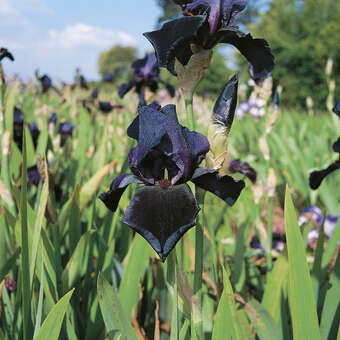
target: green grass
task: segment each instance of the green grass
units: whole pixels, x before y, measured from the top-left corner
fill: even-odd
[[[63,102],[52,93],[44,98],[36,94],[36,90],[32,85],[22,93],[17,85],[7,90],[5,119],[6,127],[11,130],[13,105],[22,107],[27,122],[36,121],[41,131],[36,152],[28,134],[23,155],[11,139],[11,153],[1,157],[0,256],[0,339],[32,339],[34,331],[35,339],[105,339],[128,338],[183,339],[198,338],[201,333],[204,339],[325,339],[335,339],[338,333],[339,316],[339,259],[336,255],[340,232],[336,232],[330,241],[325,240],[325,251],[314,251],[305,247],[295,216],[314,203],[327,213],[338,214],[340,205],[339,176],[335,174],[326,179],[318,191],[312,192],[308,186],[308,174],[313,169],[321,168],[334,160],[330,146],[339,134],[340,127],[327,112],[311,118],[302,112],[283,111],[267,139],[271,160],[266,161],[259,147],[259,141],[265,130],[265,119],[256,122],[250,117],[234,122],[229,141],[230,158],[249,162],[258,171],[258,183],[266,184],[270,167],[274,169],[277,179],[276,194],[271,202],[266,190],[255,204],[253,187],[249,181],[236,204],[231,208],[209,193],[205,195],[204,214],[200,220],[204,229],[203,258],[203,281],[199,296],[195,296],[195,229],[190,230],[176,248],[177,257],[172,255],[163,265],[146,241],[122,223],[123,215],[136,187],[129,188],[125,193],[115,214],[107,210],[98,197],[118,174],[128,171],[126,159],[129,151],[134,145],[124,132],[136,114],[137,100],[133,93],[123,101],[107,92],[102,97],[124,105],[124,110],[104,116],[95,110],[91,115],[75,100],[89,95],[77,90]],[[73,138],[68,140],[64,148],[59,148],[57,132],[48,130],[47,119],[55,111],[62,118],[76,125]],[[36,163],[38,153],[45,157],[49,165],[47,180],[36,187],[26,187],[26,167]],[[271,255],[268,231],[286,223],[288,247],[279,256]],[[197,130],[205,134],[214,102],[198,98],[194,104]],[[256,233],[267,250],[257,252],[249,246],[250,237]],[[16,281],[18,287],[12,292],[6,288],[5,281],[9,278]],[[177,108],[181,121],[185,124],[184,104],[180,101]],[[155,315],[156,300],[160,308]],[[285,188],[288,183],[291,195]]]

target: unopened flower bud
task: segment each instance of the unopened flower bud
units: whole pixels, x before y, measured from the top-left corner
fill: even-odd
[[[236,75],[229,80],[215,104],[208,130],[208,138],[210,145],[210,150],[206,158],[207,166],[218,170],[221,174],[224,174],[222,168],[226,158],[228,137],[234,118],[237,101],[238,75]],[[225,173],[228,169],[224,169]]]

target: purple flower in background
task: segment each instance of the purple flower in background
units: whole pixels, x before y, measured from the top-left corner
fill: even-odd
[[[1,47],[0,50],[0,62],[5,58],[7,58],[11,60],[12,61],[14,61],[14,57],[13,56],[8,50],[8,49]]]
[[[132,174],[122,174],[113,181],[108,192],[101,194],[100,198],[111,212],[116,210],[120,199],[127,186],[132,183],[145,184],[138,188],[125,213],[124,222],[147,240],[163,261],[184,233],[194,225],[196,216],[199,210],[198,204],[186,182],[191,181],[200,187],[215,194],[230,205],[234,204],[244,187],[244,181],[236,181],[230,176],[219,176],[216,170],[207,168],[199,168],[199,165],[209,150],[209,141],[201,134],[187,129],[179,124],[175,107],[174,105],[168,105],[162,108],[156,104],[139,107],[139,114],[128,128],[128,135],[138,141],[138,145],[129,153],[128,161]]]
[[[37,165],[33,165],[35,166],[28,167],[27,170],[27,174],[28,184],[32,186],[32,185],[37,186],[38,186],[41,179],[41,177],[38,171]]]
[[[108,75],[107,73],[104,77],[104,82],[110,83],[114,82],[115,78],[115,75],[110,73]]]
[[[40,82],[42,89],[42,93],[46,93],[52,86],[52,81],[50,77],[46,74],[42,75],[44,76],[39,76],[39,70],[36,70],[35,72],[35,76],[38,81],[40,81]]]
[[[298,223],[300,226],[305,223],[309,221],[314,222],[312,223],[318,227],[323,223],[323,219],[324,219],[323,215],[319,207],[315,206],[312,206],[305,208],[302,214],[298,218]]]
[[[17,287],[16,285],[16,281],[10,279],[9,276],[6,278],[6,282],[5,284],[7,289],[11,292],[15,291]]]
[[[14,107],[13,116],[13,138],[19,149],[20,150],[22,150],[23,136],[23,129],[24,123],[22,111],[17,107]]]
[[[32,139],[34,146],[35,150],[37,147],[38,141],[40,133],[40,131],[37,126],[36,123],[33,123],[29,124],[29,129]]]
[[[163,26],[160,30],[144,33],[145,37],[150,41],[155,50],[158,62],[161,67],[166,67],[172,74],[176,75],[174,67],[176,57],[184,66],[188,63],[193,53],[190,45],[194,44],[204,49],[210,50],[219,43],[223,43],[230,44],[237,48],[248,60],[252,74],[255,79],[263,79],[271,72],[274,66],[274,58],[270,51],[268,43],[262,39],[253,39],[250,34],[245,34],[237,29],[239,28],[233,25],[234,17],[246,7],[247,0],[193,0],[189,1],[181,0],[173,0],[176,4],[181,5],[184,16],[167,22]]]
[[[99,91],[96,89],[92,91],[91,96],[92,98],[97,99],[98,95],[99,95]]]
[[[238,119],[242,119],[246,114],[249,114],[255,118],[259,118],[265,115],[265,110],[264,105],[265,107],[265,102],[262,98],[254,97],[256,98],[251,98],[247,101],[242,102],[237,108],[236,111],[236,115]]]
[[[147,87],[153,92],[157,92],[159,84],[163,84],[166,88],[171,96],[174,97],[175,93],[175,89],[172,85],[165,82],[159,78],[160,69],[159,69],[155,55],[153,54],[147,54],[143,59],[139,59],[132,63],[133,79],[126,83],[121,84],[118,88],[119,96],[122,98],[132,89],[134,88],[139,97],[139,101],[140,105],[146,105],[144,92]]]
[[[339,220],[339,216],[335,216],[330,214],[326,216],[326,217],[324,225],[324,230],[325,234],[329,239],[332,236],[337,226]]]
[[[328,214],[325,219],[320,209],[316,206],[312,206],[304,209],[303,214],[298,217],[298,222],[300,226],[310,221],[313,225],[313,229],[309,232],[308,239],[308,244],[312,246],[312,242],[318,239],[319,235],[319,230],[323,222],[324,234],[329,238],[331,237],[337,225],[339,218],[339,216]]]
[[[57,113],[54,112],[49,119],[48,123],[51,124],[56,124],[57,120]]]
[[[272,235],[272,249],[273,249],[279,252],[283,251],[286,245],[286,238],[285,234],[277,232],[273,232]],[[254,249],[259,249],[264,250],[264,248],[259,239],[256,235],[252,237],[250,243],[250,247]]]
[[[59,134],[61,135],[60,146],[62,147],[65,145],[66,141],[69,137],[72,137],[74,127],[71,123],[67,122],[61,122],[59,126]]]
[[[246,176],[252,183],[256,183],[257,174],[254,168],[253,168],[246,162],[242,162],[238,159],[236,159],[231,162],[229,166],[229,171],[232,173],[240,173]]]
[[[333,107],[333,111],[340,119],[340,100],[334,108]]]
[[[99,101],[98,103],[98,107],[101,112],[105,114],[110,113],[112,110],[117,109],[122,109],[123,107],[122,105],[116,104],[112,105],[110,102],[106,101]]]

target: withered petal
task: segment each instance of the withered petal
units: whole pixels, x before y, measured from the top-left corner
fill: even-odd
[[[109,192],[103,193],[99,195],[99,199],[105,204],[107,208],[113,212],[115,212],[118,206],[120,199],[128,185],[132,183],[137,183],[141,184],[142,182],[136,176],[129,174],[123,174],[119,176],[111,183]]]
[[[231,176],[226,175],[221,177],[216,170],[207,168],[197,168],[192,178],[192,182],[204,189],[214,194],[226,202],[230,206],[234,205],[245,185],[244,181],[240,180],[238,181],[234,180]]]
[[[184,233],[194,225],[196,216],[200,209],[188,185],[182,184],[163,189],[158,186],[145,186],[138,188],[125,213],[124,222],[133,229],[145,238],[160,257],[163,263],[170,252]]]

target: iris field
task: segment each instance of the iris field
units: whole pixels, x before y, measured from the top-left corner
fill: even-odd
[[[340,121],[332,90],[324,112],[299,112],[281,107],[278,100],[279,90],[267,81],[274,66],[274,59],[266,41],[253,39],[232,26],[233,17],[245,7],[245,1],[234,0],[236,7],[220,6],[221,13],[213,12],[204,1],[173,1],[182,6],[184,16],[169,22],[159,30],[146,34],[156,51],[132,64],[133,78],[116,87],[111,76],[99,83],[88,83],[78,70],[74,84],[56,86],[48,76],[36,74],[36,82],[25,84],[5,76],[6,64],[13,56],[4,48],[0,48],[0,138],[2,143],[0,190],[0,339],[86,339],[137,339],[330,340],[340,340],[340,194],[338,173],[319,172],[314,176],[326,176],[316,190],[311,190],[310,174],[332,163],[332,172],[339,168],[338,142],[332,146],[340,131]],[[230,79],[218,98],[194,96],[194,91],[211,59],[210,50],[219,42],[234,44],[247,59],[254,86],[240,92],[237,75]],[[162,80],[159,65],[178,77],[178,89]]]

